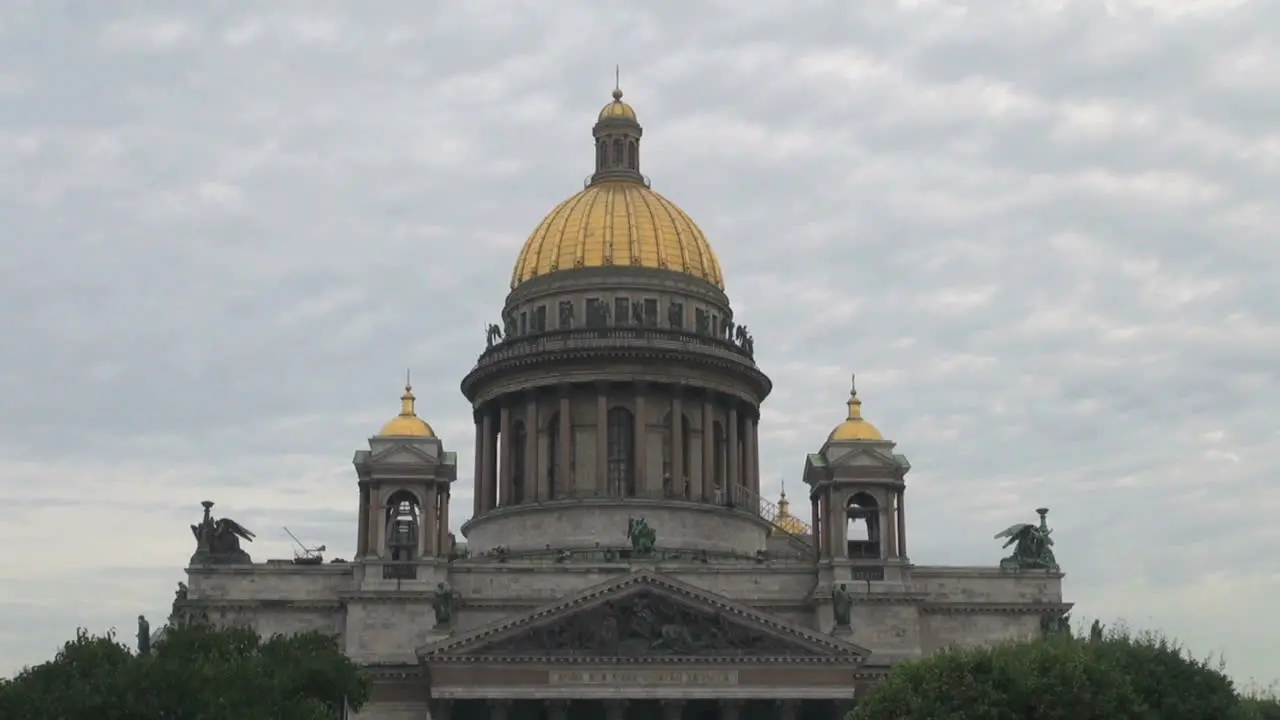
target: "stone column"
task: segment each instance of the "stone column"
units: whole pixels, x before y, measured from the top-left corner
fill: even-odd
[[[683,700],[661,700],[662,708],[662,712],[663,720],[681,720],[685,703]],[[795,720],[793,718],[788,720]]]
[[[603,701],[605,712],[605,720],[624,720],[626,713],[628,701],[624,699],[611,699]]]
[[[537,399],[534,393],[530,392],[527,399],[525,411],[525,419],[524,482],[523,496],[526,503],[538,502],[546,499],[546,494],[540,491],[540,486],[545,483],[539,479],[545,477],[545,471],[538,467],[538,448],[539,426]]]
[[[778,720],[796,720],[799,702],[795,700],[789,699],[780,699],[775,701],[776,709],[776,714],[773,716]]]
[[[501,700],[489,700],[487,703],[489,710],[489,714],[490,720],[507,720],[509,716],[509,711],[512,701],[503,699]]]
[[[569,705],[569,701],[565,700],[557,699],[555,700],[546,701],[547,720],[567,720]]]
[[[759,456],[758,437],[759,415],[758,411],[748,418],[748,444],[747,455],[749,486],[753,494],[758,497],[760,496]]]
[[[644,497],[653,497],[661,495],[661,483],[660,478],[656,483],[658,490],[654,490],[655,483],[649,476],[647,463],[648,449],[648,424],[646,394],[649,388],[645,383],[637,382],[634,404],[634,420],[633,424],[634,434],[633,446],[634,464],[632,469],[636,491],[636,495]]]
[[[842,539],[845,534],[847,521],[842,508],[836,508],[835,493],[829,485],[823,492],[823,501],[826,507],[825,516],[828,522],[827,533],[830,556],[834,558],[843,558],[847,556],[847,544],[842,544]]]
[[[446,557],[451,550],[449,542],[451,485],[443,484],[438,486],[439,521],[437,539],[437,554]]]
[[[669,431],[671,435],[669,445],[671,452],[670,467],[672,487],[675,497],[686,498],[686,471],[683,460],[684,450],[684,421],[680,386],[675,386],[673,390],[670,412],[672,420]],[[698,497],[690,491],[689,495],[695,499]]]
[[[720,701],[720,716],[721,720],[739,720],[743,701],[734,699]]]
[[[382,488],[378,487],[371,492],[370,517],[374,531],[372,535],[374,543],[373,554],[379,557],[385,557],[387,521],[387,512],[384,506],[385,494]]]
[[[484,425],[480,417],[475,417],[475,444],[474,451],[475,461],[473,467],[473,516],[477,517],[482,514],[483,483],[484,447],[484,440],[485,436]]]
[[[728,477],[725,484],[726,499],[732,502],[740,501],[742,495],[734,491],[735,487],[741,484],[741,470],[740,465],[741,449],[739,445],[739,416],[737,410],[737,400],[732,398],[728,410],[727,447],[728,459]]]
[[[816,497],[811,497],[811,516],[813,539],[816,554],[819,558],[823,556],[825,547],[823,539],[823,534],[819,502]]]
[[[714,447],[713,443],[714,433],[714,426],[713,409],[709,395],[704,395],[702,406],[702,468],[701,475],[696,484],[698,491],[695,499],[701,502],[707,502],[713,497],[714,489]]]
[[[369,489],[367,485],[361,485],[358,490],[359,498],[358,525],[358,545],[356,553],[357,557],[362,557],[368,554],[369,550],[369,523],[370,519],[368,510],[370,493]]]
[[[905,513],[904,503],[905,501],[905,490],[899,490],[897,496],[897,536],[898,540],[897,544],[898,556],[905,560],[907,556]]]
[[[513,494],[513,469],[512,464],[514,444],[512,434],[511,409],[504,403],[500,409],[499,422],[500,459],[498,464],[500,475],[500,486],[497,505],[505,507],[512,504]]]
[[[890,491],[887,497],[888,503],[883,515],[884,520],[888,523],[884,533],[887,546],[887,558],[893,558],[897,556],[898,539],[896,513],[896,491]]]
[[[438,554],[436,550],[436,541],[438,537],[438,507],[437,488],[434,483],[426,488],[425,493],[424,505],[421,509],[422,521],[419,531],[418,546],[418,557],[434,557]]]
[[[597,396],[596,460],[595,495],[609,495],[612,490],[608,484],[608,427],[607,423],[608,405],[607,387],[603,384],[598,384],[596,388]]]
[[[496,435],[491,411],[485,408],[482,420],[482,449],[481,478],[479,490],[482,496],[481,505],[481,512],[487,512],[496,507],[496,472],[497,468]]]
[[[577,496],[578,490],[572,469],[574,461],[571,455],[574,446],[571,435],[573,431],[571,419],[571,404],[568,390],[564,389],[559,401],[559,447],[557,451],[557,458],[558,466],[556,470],[557,483],[560,489],[570,496]]]

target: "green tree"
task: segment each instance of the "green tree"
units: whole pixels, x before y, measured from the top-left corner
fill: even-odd
[[[114,633],[95,637],[82,630],[49,662],[26,669],[12,679],[0,681],[0,718],[23,718],[27,720],[293,720],[332,720],[340,715],[344,701],[356,710],[368,699],[367,684],[356,666],[343,654],[335,638],[317,633],[273,637],[264,641],[250,628],[217,629],[200,623],[170,629],[149,654],[135,655],[115,639]]]
[[[982,648],[952,649],[898,667],[863,699],[850,717],[854,720],[900,720],[904,718],[931,718],[939,720],[1248,720],[1230,679],[1224,675],[1219,664],[1192,658],[1181,647],[1154,634],[1132,635],[1113,631],[1092,640],[1065,635]]]

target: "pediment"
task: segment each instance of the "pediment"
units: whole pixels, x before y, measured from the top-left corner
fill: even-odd
[[[892,453],[892,445],[886,448],[874,446],[866,446],[842,447],[833,443],[823,450],[829,468],[865,468],[893,470],[901,469],[900,457]]]
[[[808,629],[656,573],[643,571],[587,589],[576,595],[521,615],[419,649],[420,656],[427,662],[502,660],[663,662],[680,661],[742,661],[785,658],[795,662],[829,662],[860,663],[871,651]]]
[[[394,444],[374,452],[369,458],[370,464],[379,465],[436,465],[439,460],[426,450],[410,444]]]

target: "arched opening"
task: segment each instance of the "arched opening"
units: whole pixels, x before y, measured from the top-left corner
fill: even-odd
[[[681,477],[675,477],[674,456],[674,443],[676,428],[672,428],[673,416],[669,410],[663,420],[664,431],[662,445],[664,489],[664,494],[668,497],[690,498],[690,488],[689,477],[691,462],[691,424],[688,416],[682,413],[680,421],[681,455],[680,461]]]
[[[634,417],[628,409],[621,407],[614,407],[607,412],[607,437],[608,483],[611,494],[626,497],[635,496],[634,459]]]
[[[402,490],[393,494],[389,499],[385,508],[386,536],[386,548],[391,561],[408,561],[417,557],[418,541],[421,533],[422,513],[419,500],[413,493]]]
[[[605,168],[607,161],[607,144],[605,140],[602,139],[597,141],[596,148],[596,170],[600,171]]]
[[[880,558],[880,520],[879,505],[875,498],[867,493],[860,492],[854,494],[849,500],[846,507],[846,523],[847,557],[852,558]]]
[[[629,170],[638,170],[637,153],[637,144],[634,140],[627,143],[627,160],[626,165]]]
[[[612,143],[612,167],[618,168],[623,166],[624,150],[623,141],[620,139],[614,139]]]
[[[510,504],[519,504],[523,502],[525,493],[525,485],[526,469],[525,464],[527,436],[524,422],[516,421],[512,426],[512,441],[510,445],[511,456],[510,461],[512,469],[511,478],[511,493]]]
[[[727,443],[724,426],[720,421],[715,421],[712,428],[713,436],[713,479],[717,500],[722,503],[728,502],[729,498],[726,485],[727,455]]]

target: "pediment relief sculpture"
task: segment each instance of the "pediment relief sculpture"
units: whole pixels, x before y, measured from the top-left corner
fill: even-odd
[[[694,607],[662,593],[646,590],[613,599],[522,633],[476,651],[483,655],[570,657],[575,656],[612,657],[660,656],[714,656],[726,657],[781,656],[811,657],[824,654],[815,650],[773,635],[711,610]]]

